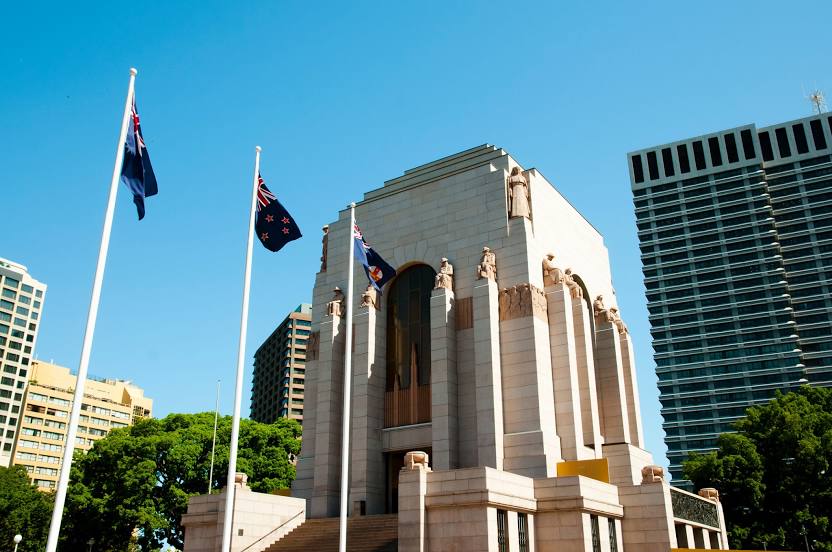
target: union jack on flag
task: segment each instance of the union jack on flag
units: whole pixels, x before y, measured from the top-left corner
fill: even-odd
[[[143,138],[140,125],[140,120],[137,110],[134,95],[132,103],[131,118],[125,141],[124,158],[121,173],[121,180],[131,191],[137,210],[139,220],[143,219],[145,214],[144,199],[158,193],[157,183]]]
[[[356,223],[353,228],[354,250],[354,257],[361,263],[370,282],[380,293],[384,284],[392,279],[396,274],[396,269],[391,266],[371,247],[367,244],[359,227]]]
[[[274,252],[278,251],[287,243],[302,237],[300,230],[292,217],[266,185],[262,177],[258,174],[258,183],[255,228],[258,238],[267,249]]]

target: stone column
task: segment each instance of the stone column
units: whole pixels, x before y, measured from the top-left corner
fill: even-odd
[[[594,452],[585,448],[581,404],[579,370],[577,359],[577,349],[571,297],[568,289],[562,283],[545,287],[549,328],[550,348],[557,430],[561,443],[561,450],[564,461],[591,459],[595,457]]]
[[[384,331],[381,318],[374,307],[359,307],[353,318],[355,347],[353,358],[353,367],[350,500],[352,504],[352,515],[358,515],[363,500],[366,514],[381,514],[385,512],[385,481],[383,475],[385,467],[380,430],[384,421],[384,384],[385,376],[382,340]]]
[[[647,478],[642,484],[635,486],[622,486],[618,488],[620,504],[624,507],[625,514],[622,523],[622,542],[624,551],[636,550],[640,552],[664,552],[677,547],[677,541],[669,485],[663,480],[648,481]]]
[[[617,326],[612,322],[598,321],[596,327],[596,365],[598,389],[601,406],[602,421],[601,426],[605,444],[631,443],[629,416],[627,405],[627,396],[625,388],[624,366],[620,341]]]
[[[594,449],[595,458],[601,458],[602,452],[603,438],[601,434],[600,417],[595,371],[595,364],[590,316],[588,309],[582,301],[573,301],[572,306],[572,315],[574,326],[576,349],[576,358],[578,365],[578,376],[580,388],[581,415],[584,443]]]
[[[316,379],[317,395],[317,410],[314,468],[314,481],[310,517],[325,517],[337,515],[339,506],[341,453],[341,430],[343,401],[344,345],[344,324],[340,316],[327,316],[321,323],[318,368]]]
[[[425,503],[425,497],[427,490],[427,479],[430,469],[425,464],[416,464],[413,469],[408,469],[407,465],[399,472],[398,505],[398,552],[423,552],[427,550],[426,533],[427,518]]]
[[[301,449],[296,468],[296,477],[291,486],[293,496],[310,500],[313,493],[315,452],[317,397],[317,388],[315,381],[318,373],[317,346],[307,348],[306,363],[306,374],[304,386],[304,418],[302,426],[302,432]],[[320,328],[316,325],[312,327],[314,335],[311,339],[317,343]],[[307,508],[311,513],[311,507],[307,503]]]
[[[474,377],[476,389],[477,437],[477,465],[503,469],[503,423],[499,326],[499,314],[497,285],[493,280],[479,280],[473,289],[474,340]]]
[[[532,303],[528,305],[521,301],[520,315],[501,313],[500,332],[500,346],[502,370],[505,470],[530,477],[555,477],[556,465],[562,458],[556,428],[549,328],[545,312],[534,304],[532,296],[540,290],[532,289],[528,299]]]
[[[640,404],[633,345],[628,331],[623,334],[619,334],[622,353],[623,369],[625,392],[629,424],[631,443],[638,447],[642,447],[644,442],[642,422],[640,412]]]
[[[458,467],[459,448],[458,443],[457,372],[454,310],[453,306],[454,298],[453,291],[443,288],[433,290],[430,301],[431,339],[431,412],[432,434],[432,468],[441,470],[454,469]]]

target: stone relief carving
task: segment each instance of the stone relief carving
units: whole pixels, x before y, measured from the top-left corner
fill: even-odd
[[[564,282],[570,290],[570,294],[573,299],[583,299],[583,292],[581,288],[577,283],[572,276],[572,272],[571,268],[567,268],[564,274],[563,279]]]
[[[322,228],[323,233],[322,240],[322,253],[320,258],[321,264],[320,271],[325,272],[327,268],[328,245],[328,241],[329,225],[324,225]]]
[[[510,288],[504,288],[500,290],[498,298],[499,308],[499,319],[503,321],[530,316],[536,316],[543,320],[547,320],[547,304],[544,291],[528,283],[524,283]]]
[[[719,529],[719,523],[718,506],[710,500],[697,497],[675,488],[670,487],[671,504],[674,517],[715,528]]]
[[[361,302],[361,306],[364,307],[379,309],[380,307],[378,303],[378,292],[372,284],[368,284],[367,289],[363,292]]]
[[[483,279],[496,280],[496,255],[487,246],[483,248],[481,261],[478,267],[478,274],[477,279]]]
[[[611,319],[610,321],[616,325],[619,334],[624,334],[628,333],[628,329],[626,325],[620,317],[618,309],[615,307],[611,307],[608,314]]]
[[[320,333],[316,331],[317,332],[311,332],[307,341],[306,360],[314,360],[318,359],[319,348],[320,338]]]
[[[559,284],[562,282],[564,274],[562,270],[554,264],[555,255],[552,253],[548,253],[544,258],[542,265],[543,265],[543,270],[544,286],[555,285]]]
[[[604,305],[603,299],[603,295],[598,295],[593,303],[593,312],[596,320],[600,321],[613,322],[613,318],[610,312]]]
[[[521,171],[519,167],[514,167],[510,175],[507,180],[510,204],[509,215],[512,218],[518,217],[531,218],[528,181]]]
[[[342,316],[344,311],[344,300],[345,298],[343,293],[339,287],[335,287],[333,290],[333,298],[327,305],[327,311],[328,315],[333,316]]]
[[[453,291],[453,266],[448,261],[448,259],[443,257],[441,261],[440,269],[435,278],[435,285],[434,289],[444,288]]]

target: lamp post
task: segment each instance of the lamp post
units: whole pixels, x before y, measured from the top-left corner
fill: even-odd
[[[90,538],[87,542],[87,543],[89,546],[89,552],[92,552],[92,548],[95,542],[95,540],[94,538]]]
[[[15,543],[14,552],[17,552],[18,547],[19,543],[22,541],[22,535],[18,534],[16,534],[13,539],[14,543]]]

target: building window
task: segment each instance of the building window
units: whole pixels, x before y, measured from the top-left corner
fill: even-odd
[[[763,159],[766,161],[770,161],[774,159],[773,151],[770,136],[768,132],[760,132],[758,135],[762,151]]]
[[[601,552],[599,522],[597,515],[590,515],[591,527],[592,551],[595,552]]]
[[[725,134],[724,137],[727,155],[729,163],[735,163],[739,161],[737,145],[735,136],[732,134]]]
[[[804,128],[802,124],[794,124],[792,128],[795,140],[796,147],[799,154],[803,154],[808,153],[809,149],[807,139]]]
[[[722,166],[722,159],[718,139],[717,137],[712,137],[708,139],[708,144],[711,157],[712,165],[715,166]]]
[[[388,295],[385,412],[385,427],[393,427],[430,421],[430,317],[429,302],[434,283],[435,272],[429,265],[415,265],[402,272],[392,284]]]
[[[613,552],[618,552],[617,540],[616,523],[614,518],[608,518],[609,537],[610,549]]]
[[[775,130],[775,134],[778,146],[779,153],[781,158],[787,157],[791,155],[791,152],[789,143],[787,133],[785,128],[778,128]]]
[[[634,179],[636,183],[642,183],[644,180],[644,174],[641,156],[639,155],[633,155],[631,159],[633,171]]]
[[[681,173],[686,173],[690,172],[690,163],[686,144],[681,144],[677,146],[677,154],[679,161]]]
[[[816,150],[820,150],[825,149],[827,145],[821,121],[817,119],[810,121],[810,127],[812,134]]]
[[[648,168],[650,179],[654,180],[659,178],[658,165],[657,159],[656,152],[652,151],[647,153]]]
[[[498,552],[508,552],[507,535],[507,510],[497,509],[497,532]]]
[[[529,547],[528,540],[529,542],[528,531],[528,518],[527,514],[523,513],[518,513],[518,524],[519,546],[519,552],[529,552]]]
[[[673,164],[672,152],[670,148],[663,148],[662,151],[662,157],[665,175],[666,176],[672,176],[676,173]]]
[[[706,167],[703,145],[701,141],[696,141],[691,145],[693,146],[694,158],[697,171],[698,170],[704,170]]]

